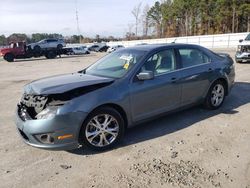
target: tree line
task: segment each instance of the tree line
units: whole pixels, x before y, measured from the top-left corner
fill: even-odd
[[[147,38],[158,37],[156,38],[167,37],[187,36],[198,35],[217,34],[226,33],[250,32],[250,0],[166,0],[159,2],[158,0],[151,8],[147,5],[142,9],[141,3],[134,7],[134,8],[131,12],[135,19],[135,23],[128,26],[128,31],[126,35],[126,39],[143,38]],[[138,34],[138,30],[141,30],[141,34]],[[130,28],[134,27],[134,29]]]
[[[123,38],[116,38],[112,36],[106,37],[101,37],[100,35],[96,35],[96,37],[85,37],[81,35],[73,35],[68,37],[64,37],[60,34],[54,33],[50,34],[46,33],[35,33],[31,35],[27,35],[22,33],[14,33],[7,37],[3,35],[0,35],[0,46],[6,45],[14,41],[26,41],[27,43],[36,42],[46,38],[64,38],[65,41],[69,43],[85,43],[107,41],[115,41],[125,39],[125,40],[144,39],[170,37],[216,34],[244,32],[250,32],[250,0],[163,0],[160,2],[157,0],[153,6],[146,5],[142,8],[142,2],[135,6],[131,12],[135,19],[135,23],[129,23],[127,31]]]
[[[52,34],[46,33],[36,33],[29,35],[22,33],[13,33],[7,37],[4,35],[0,35],[0,46],[4,46],[9,44],[11,42],[25,41],[28,43],[38,42],[38,41],[49,38],[63,38],[66,43],[85,43],[100,42],[117,41],[122,39],[120,38],[116,38],[112,36],[106,37],[101,37],[100,35],[96,35],[96,36],[92,38],[90,37],[85,37],[81,35],[77,35],[67,36],[66,37],[61,34],[53,33]]]

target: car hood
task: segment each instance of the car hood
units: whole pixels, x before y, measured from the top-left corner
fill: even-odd
[[[113,80],[115,79],[84,74],[82,73],[74,73],[70,74],[67,74],[49,77],[42,79],[37,80],[25,85],[24,90],[25,94],[42,95],[56,94],[60,94],[79,88],[83,88],[89,86],[107,83],[115,81]]]
[[[2,48],[1,47],[0,52],[4,53],[2,52],[8,51],[12,48],[8,47],[5,47],[7,48]]]
[[[249,40],[246,40],[242,41],[239,45],[243,46],[244,45],[250,45],[250,41]]]

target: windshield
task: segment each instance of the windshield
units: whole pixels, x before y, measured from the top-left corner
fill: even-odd
[[[144,51],[134,50],[119,50],[121,51],[114,52],[106,56],[99,60],[94,64],[87,69],[85,71],[86,74],[108,77],[116,78],[120,78],[124,76],[129,70],[131,70],[134,65],[139,62],[145,53]]]
[[[250,35],[249,33],[245,40],[250,40]]]
[[[45,41],[45,39],[44,39],[42,40],[41,40],[38,42],[36,43],[44,43]]]

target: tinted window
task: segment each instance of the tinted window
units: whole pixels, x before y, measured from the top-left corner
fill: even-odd
[[[48,39],[47,42],[57,42],[57,40],[53,39]]]
[[[201,51],[197,49],[190,49],[186,48],[188,49],[179,49],[180,57],[181,55],[182,64],[183,68],[189,67],[206,63],[209,63],[210,61],[209,57],[206,55]]]
[[[159,52],[151,56],[146,62],[142,68],[141,72],[142,71],[153,71],[155,75],[159,75],[172,71],[176,69],[176,64],[174,52],[173,50],[165,50],[160,52]]]

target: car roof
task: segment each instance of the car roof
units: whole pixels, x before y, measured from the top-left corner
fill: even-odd
[[[193,44],[189,44],[177,43],[166,43],[162,44],[154,44],[140,45],[126,48],[128,49],[132,49],[145,51],[149,51],[159,49],[166,47],[192,47],[201,48],[201,46]]]

